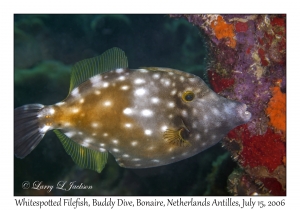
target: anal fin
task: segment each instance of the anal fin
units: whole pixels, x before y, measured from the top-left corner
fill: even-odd
[[[108,152],[107,151],[103,152],[98,151],[87,148],[82,146],[75,142],[59,130],[55,129],[54,128],[54,132],[60,140],[63,146],[66,151],[71,157],[76,164],[83,168],[86,168],[94,170],[100,173],[103,169],[104,168],[107,161],[108,156]]]

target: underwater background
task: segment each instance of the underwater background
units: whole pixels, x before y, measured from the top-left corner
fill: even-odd
[[[96,56],[113,47],[120,47],[128,56],[129,68],[137,68],[143,66],[150,66],[169,67],[192,73],[201,77],[206,81],[207,51],[204,39],[197,28],[186,20],[171,18],[167,15],[26,15],[16,14],[14,18],[14,108],[27,104],[38,103],[49,105],[61,101],[67,96],[70,82],[70,71],[73,64],[83,59]],[[227,188],[227,178],[238,165],[231,158],[229,152],[222,148],[220,143],[190,158],[169,165],[145,169],[129,169],[120,167],[111,154],[104,169],[100,174],[91,170],[83,169],[76,165],[65,151],[59,140],[51,130],[45,136],[38,146],[24,159],[14,158],[14,195],[173,195],[229,195]],[[31,186],[35,182],[39,182],[43,185],[51,185],[55,186],[62,181],[68,184],[75,181],[75,185],[92,186],[92,189],[73,189],[68,191],[53,189],[50,193],[46,190],[24,189],[24,182],[29,182]]]

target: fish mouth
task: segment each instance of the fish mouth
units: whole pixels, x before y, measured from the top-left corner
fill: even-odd
[[[249,121],[250,120],[252,115],[247,109],[247,105],[242,103],[240,104],[242,105],[238,106],[237,110],[240,117],[245,123]]]

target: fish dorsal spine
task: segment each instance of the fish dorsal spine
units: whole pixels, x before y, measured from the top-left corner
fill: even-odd
[[[78,62],[72,67],[69,93],[76,87],[90,78],[101,73],[115,69],[122,68],[128,68],[128,63],[127,58],[123,50],[120,49],[116,47],[115,47],[106,51],[102,54],[99,56],[92,58],[83,60],[79,62]]]

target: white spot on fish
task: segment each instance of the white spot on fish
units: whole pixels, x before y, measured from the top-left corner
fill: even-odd
[[[126,122],[125,127],[129,128],[133,126],[131,125],[133,124],[127,123]]]
[[[159,102],[159,98],[155,97],[153,97],[152,99],[151,97],[151,102],[155,104],[157,104]]]
[[[198,81],[196,78],[188,78],[189,82],[190,82],[194,83]]]
[[[194,115],[197,115],[199,111],[197,109],[193,108],[192,111]]]
[[[110,106],[111,105],[111,101],[106,101],[102,104],[104,104],[104,106]]]
[[[79,111],[79,109],[77,108],[73,108],[72,111],[74,113],[78,113]]]
[[[117,152],[119,152],[119,149],[115,148],[113,148],[112,151]]]
[[[89,138],[85,138],[87,139],[84,139],[84,142],[90,143],[93,142],[93,139]]]
[[[66,127],[71,125],[71,123],[69,122],[64,122],[64,126]]]
[[[152,133],[152,131],[148,129],[146,129],[145,132],[146,135],[151,135]]]
[[[137,84],[141,84],[145,83],[145,80],[140,78],[138,78],[134,80],[134,83]]]
[[[116,69],[116,73],[120,74],[120,73],[124,72],[124,69],[120,68],[118,69]]]
[[[84,103],[85,100],[82,98],[78,101],[81,103]]]
[[[98,123],[94,122],[90,125],[95,128],[98,127]]]
[[[105,88],[109,86],[109,83],[108,82],[104,82],[103,84],[103,88],[104,86]]]
[[[182,116],[187,117],[188,115],[187,111],[186,110],[182,110],[181,112]]]
[[[138,69],[139,72],[146,73],[149,71],[145,69]]]
[[[104,133],[103,136],[106,137],[108,136],[108,133]]]
[[[171,82],[169,79],[165,79],[163,80],[162,81],[163,85],[167,87],[170,86]]]
[[[91,78],[90,77],[90,82],[91,82],[93,87],[99,87],[101,83],[102,76],[101,75],[97,75],[95,76]]]
[[[163,132],[167,130],[168,127],[165,125],[161,127],[161,131]]]
[[[56,111],[52,108],[50,108],[49,112],[52,116],[55,112]]]
[[[138,142],[136,141],[132,141],[131,144],[132,146],[136,146]]]
[[[152,111],[148,109],[143,109],[145,110],[141,110],[143,111],[141,112],[143,116],[148,117],[152,116],[153,114],[153,112]]]
[[[77,87],[73,89],[71,93],[71,95],[75,97],[79,97],[80,96],[79,92],[79,88]]]
[[[151,161],[156,162],[161,162],[157,159],[154,159]]]
[[[171,94],[172,96],[176,94],[177,90],[175,89],[171,91]]]
[[[101,152],[105,152],[106,150],[103,148],[99,148],[100,153]]]
[[[118,79],[118,80],[123,81],[125,80],[125,76],[120,76]]]
[[[123,154],[122,156],[126,158],[130,157],[129,156],[128,154]]]
[[[88,147],[90,144],[89,143],[84,141],[81,145],[84,147]]]
[[[168,105],[170,108],[174,108],[175,106],[174,102],[169,102]]]
[[[155,79],[159,79],[160,78],[160,74],[155,73],[155,75],[154,73],[152,77]]]
[[[138,158],[134,158],[134,159],[131,160],[133,161],[138,161],[142,160]]]
[[[129,88],[129,86],[127,85],[125,85],[120,88],[123,90],[128,90]]]
[[[54,105],[60,106],[66,103],[64,102],[59,102]]]
[[[133,113],[132,109],[131,108],[127,108],[123,110],[123,112],[124,114],[129,115]]]
[[[104,143],[100,143],[100,146],[103,147],[106,145]]]
[[[75,134],[75,132],[71,131],[69,132],[64,133],[66,136],[70,138],[74,136]]]
[[[220,113],[218,109],[214,108],[213,107],[212,111],[215,115],[219,115]]]
[[[120,142],[117,140],[112,140],[112,141],[114,144],[118,144]]]
[[[181,78],[179,78],[181,82],[182,82],[186,79],[182,76],[179,77]]]
[[[95,93],[96,95],[100,95],[98,94],[102,93],[98,90],[96,90]]]
[[[143,88],[140,88],[135,91],[135,95],[139,96],[143,96],[146,92],[147,91]]]

